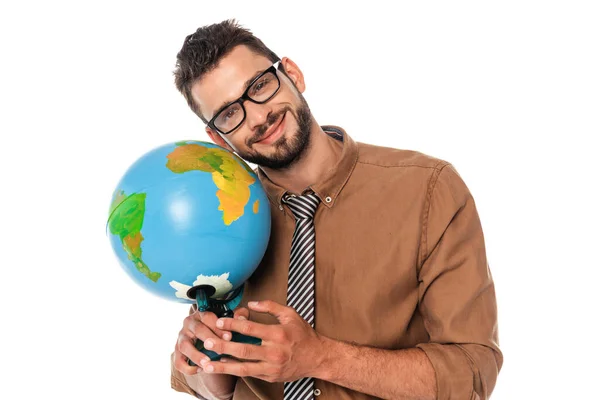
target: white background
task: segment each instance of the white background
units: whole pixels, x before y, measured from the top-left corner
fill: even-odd
[[[258,36],[281,57],[288,56],[304,71],[307,87],[305,96],[319,124],[340,124],[357,141],[421,151],[454,163],[476,199],[486,238],[489,262],[497,287],[501,347],[506,358],[492,399],[540,399],[595,398],[597,384],[598,246],[598,138],[600,131],[600,13],[594,1],[406,2],[371,1],[350,6],[348,2],[166,2],[5,2],[0,7],[0,203],[1,327],[0,356],[1,373],[0,398],[158,399],[187,397],[169,389],[169,357],[188,306],[157,299],[131,282],[114,258],[104,231],[110,197],[122,173],[139,155],[162,143],[183,139],[207,140],[201,121],[195,117],[173,85],[174,60],[185,36],[200,26],[235,17]]]

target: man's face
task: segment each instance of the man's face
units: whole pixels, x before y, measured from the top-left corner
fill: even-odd
[[[228,134],[222,135],[207,127],[207,132],[214,142],[235,152],[248,162],[272,169],[283,169],[288,168],[299,159],[309,146],[312,117],[308,106],[301,93],[304,89],[303,77],[296,65],[289,60],[283,59],[289,78],[278,70],[277,75],[281,83],[279,89],[273,97],[264,104],[257,104],[245,99],[243,105],[247,115],[241,126]],[[205,118],[209,120],[228,103],[238,99],[247,88],[246,84],[273,65],[266,57],[254,54],[246,46],[238,46],[228,55],[221,60],[216,69],[208,73],[192,86],[192,95]]]

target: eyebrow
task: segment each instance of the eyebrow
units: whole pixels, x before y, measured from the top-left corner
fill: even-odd
[[[245,92],[253,81],[264,72],[265,72],[265,70],[261,70],[257,71],[251,78],[249,78],[244,84],[243,94]],[[218,113],[224,109],[225,107],[231,103],[231,101],[227,100],[222,103],[212,115],[211,120]]]

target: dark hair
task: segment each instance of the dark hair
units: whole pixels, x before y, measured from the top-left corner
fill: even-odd
[[[280,59],[275,53],[265,46],[263,42],[252,34],[251,31],[240,26],[235,19],[231,19],[198,28],[195,33],[188,35],[185,39],[182,47],[177,56],[176,68],[174,72],[175,78],[175,85],[185,98],[192,111],[206,123],[208,122],[203,116],[199,107],[194,101],[191,94],[191,86],[204,75],[216,68],[220,60],[231,52],[236,46],[245,45],[256,54],[265,56],[274,63]]]

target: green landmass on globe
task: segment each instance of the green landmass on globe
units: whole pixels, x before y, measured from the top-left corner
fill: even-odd
[[[118,236],[129,258],[134,264],[137,270],[156,283],[161,276],[160,272],[152,272],[148,266],[142,259],[141,241],[145,240],[141,232],[144,218],[146,193],[135,193],[128,196],[121,190],[115,194],[110,208],[109,227],[111,233]]]
[[[235,154],[221,148],[207,147],[194,143],[184,141],[175,143],[178,147],[167,155],[166,167],[174,173],[183,173],[195,170],[211,173],[213,181],[218,188],[216,195],[219,200],[218,210],[223,212],[223,220],[225,225],[229,225],[244,214],[244,209],[250,198],[250,186],[256,181],[252,175],[254,171]],[[143,261],[141,244],[144,238],[141,232],[144,220],[146,193],[142,192],[127,194],[122,190],[116,190],[110,207],[109,228],[111,233],[118,236],[128,257],[134,264],[137,270],[155,283],[161,277],[161,273],[151,271],[150,267]],[[259,211],[259,200],[256,200],[251,208],[256,215]]]

